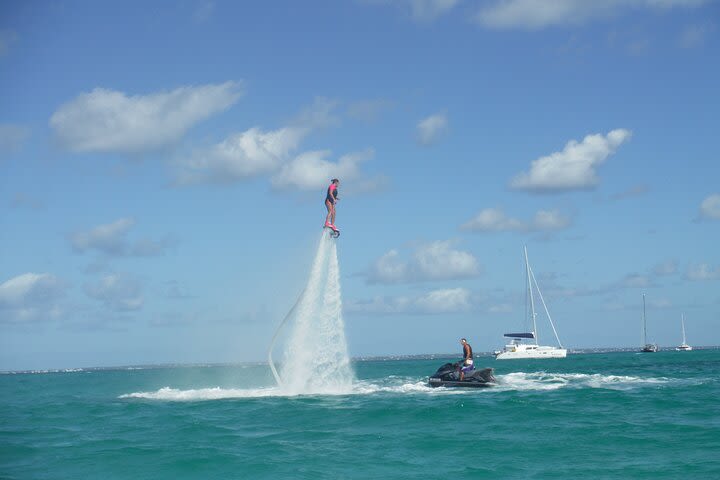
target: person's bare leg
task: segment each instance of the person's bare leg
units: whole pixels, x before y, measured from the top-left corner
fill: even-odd
[[[335,204],[333,204],[331,208],[331,216],[332,222],[331,220],[332,225],[335,225],[335,214],[336,216]]]
[[[331,204],[326,200],[325,204],[328,211],[327,215],[326,216],[326,225],[330,221],[331,215],[333,211],[333,208]]]

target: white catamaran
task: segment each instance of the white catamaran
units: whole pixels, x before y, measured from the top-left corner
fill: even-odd
[[[528,260],[527,247],[524,247],[525,263],[527,278],[527,291],[530,304],[532,319],[532,331],[519,333],[506,333],[504,336],[511,339],[510,343],[506,345],[501,351],[495,351],[494,353],[497,360],[514,359],[561,358],[565,358],[567,354],[567,350],[563,348],[558,336],[553,322],[543,298],[542,294],[536,281]],[[533,291],[533,284],[542,303],[553,331],[559,347],[539,345],[538,340],[536,321],[536,316]],[[523,343],[523,339],[534,341],[534,343]]]
[[[690,351],[692,350],[692,346],[691,346],[686,343],[686,339],[684,323],[684,315],[681,316],[682,331],[683,339],[682,344],[676,347],[675,350],[680,351]]]
[[[644,345],[640,351],[648,353],[653,353],[658,351],[658,344],[647,343],[647,336],[645,306],[645,295],[643,292],[643,314],[642,318],[643,322],[643,339],[642,343]]]

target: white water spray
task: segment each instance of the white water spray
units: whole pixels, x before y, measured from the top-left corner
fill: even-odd
[[[293,394],[320,393],[351,393],[354,376],[349,359],[343,321],[339,268],[336,242],[324,229],[318,248],[307,285],[296,303],[280,325],[271,342],[269,353],[269,363],[278,384],[286,393]],[[275,367],[272,357],[273,347],[278,336],[285,327],[290,332],[286,342],[280,373]]]

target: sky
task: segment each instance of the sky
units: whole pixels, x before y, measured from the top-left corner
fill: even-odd
[[[342,180],[336,221],[346,335],[352,357],[459,351],[458,339],[465,336],[479,353],[503,346],[502,333],[526,328],[523,246],[527,245],[529,260],[565,348],[639,347],[644,293],[649,340],[668,347],[681,343],[681,315],[685,316],[688,344],[720,345],[720,87],[720,2],[697,0],[484,0],[383,0],[234,2],[215,0],[97,2],[61,1],[0,1],[0,370],[148,364],[264,361],[273,333],[306,284],[325,218],[324,193],[331,177]],[[545,315],[537,316],[540,343],[555,344]]]

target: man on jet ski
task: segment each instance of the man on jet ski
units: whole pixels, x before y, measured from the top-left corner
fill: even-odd
[[[463,347],[463,357],[462,363],[460,369],[460,381],[463,381],[465,373],[474,370],[474,366],[472,348],[467,342],[465,338],[461,338],[460,342]]]

